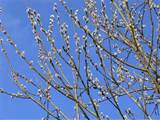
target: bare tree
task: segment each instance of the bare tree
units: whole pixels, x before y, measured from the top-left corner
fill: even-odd
[[[81,10],[72,10],[64,0],[60,0],[61,6],[63,6],[65,10],[64,12],[69,16],[72,21],[72,26],[68,27],[67,20],[62,19],[57,4],[54,4],[53,13],[49,19],[49,24],[48,28],[44,28],[40,18],[40,14],[36,12],[37,11],[30,8],[26,9],[31,25],[38,51],[38,61],[30,60],[18,47],[1,22],[0,30],[3,34],[0,41],[1,47],[10,68],[12,77],[15,83],[19,88],[19,94],[13,93],[0,88],[0,92],[17,98],[28,99],[32,101],[48,113],[45,119],[53,118],[56,119],[99,119],[97,120],[115,118],[107,112],[107,109],[111,109],[120,116],[121,119],[138,119],[137,108],[144,117],[144,119],[154,119],[155,116],[160,116],[159,112],[160,94],[160,10],[160,4],[155,0],[84,0],[84,5]],[[38,80],[31,79],[30,77],[17,70],[13,67],[12,62],[9,57],[6,48],[6,39],[23,61],[27,64],[30,69],[30,72],[35,74]],[[73,102],[74,106],[74,113],[65,113],[54,101],[53,96],[52,98],[53,91],[58,91],[64,98]],[[126,100],[131,100],[134,104],[127,108],[123,105]],[[59,31],[59,35],[57,35],[57,31]],[[43,81],[41,85],[39,81]],[[44,35],[46,39],[41,36]]]

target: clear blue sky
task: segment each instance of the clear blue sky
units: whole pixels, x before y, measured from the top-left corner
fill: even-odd
[[[50,14],[52,14],[52,11],[53,5],[57,0],[0,0],[0,6],[1,6],[3,10],[1,16],[0,14],[0,18],[4,25],[7,30],[17,44],[20,49],[25,50],[27,55],[31,58],[34,59],[36,54],[36,49],[31,28],[26,12],[26,7],[30,7],[38,11],[41,15],[42,22],[44,23],[43,25],[47,27],[49,19]],[[30,101],[28,100],[14,99],[10,99],[9,96],[4,95],[0,94],[0,120],[7,119],[39,119],[43,117],[46,113],[41,110],[41,108],[34,104]],[[6,61],[1,51],[0,54],[0,87],[12,92],[16,92],[17,91],[16,87],[13,82],[10,78],[10,72],[7,65]],[[13,62],[14,67],[20,71],[27,73],[27,69],[25,67],[27,66],[20,64],[22,63],[17,56],[11,47],[8,48],[10,57],[13,61],[12,64]],[[135,109],[136,109],[137,115],[142,116],[139,112],[139,111],[129,99],[124,97],[121,102],[121,105],[127,108],[127,107],[131,107]],[[62,99],[58,99],[57,101],[59,105],[63,107],[68,105],[68,107],[64,107],[64,111],[66,112],[71,110],[74,108],[70,108],[71,103],[69,101],[66,105],[66,101]],[[80,0],[70,0],[68,4],[70,6],[74,9],[75,8],[80,9],[82,3],[77,1],[82,1]],[[106,111],[113,115],[115,114],[115,119],[117,116],[114,112],[114,110],[109,106],[107,106],[107,109],[105,108]],[[62,17],[67,21],[66,17],[67,16],[62,13]]]
[[[16,42],[19,47],[24,50],[28,53],[32,53],[35,49],[35,43],[34,45],[33,35],[31,31],[31,26],[28,19],[26,12],[26,7],[30,7],[37,10],[41,15],[42,20],[43,22],[48,24],[49,15],[52,13],[53,3],[54,5],[55,0],[0,0],[0,5],[3,9],[3,11],[1,15],[1,20],[7,29],[7,30],[12,37]],[[12,99],[8,96],[0,94],[0,120],[5,119],[38,119],[42,118],[45,114],[39,107],[31,102],[32,101],[17,99]],[[7,65],[5,60],[4,57],[0,51],[0,87],[1,87],[9,91],[13,91],[16,92],[16,88],[17,88],[14,84],[12,80],[10,80],[10,72]],[[21,62],[14,62],[13,64],[20,70],[24,70],[26,69],[19,64]],[[19,59],[14,56],[16,56],[15,52],[11,52],[11,48],[10,50],[11,54],[10,53],[11,58],[15,61]],[[30,57],[34,58],[33,54]]]
[[[1,13],[0,18],[3,24],[12,38],[13,38],[17,45],[21,50],[25,50],[26,54],[30,57],[28,58],[36,59],[35,55],[37,54],[36,44],[35,44],[33,35],[31,30],[32,30],[28,17],[26,13],[26,9],[29,7],[34,9],[40,13],[42,22],[45,24],[42,24],[46,27],[48,26],[49,18],[49,16],[53,13],[52,9],[55,2],[58,2],[58,0],[0,0],[0,5],[3,10],[2,15]],[[39,119],[43,117],[47,114],[41,110],[41,108],[34,104],[30,101],[29,100],[17,99],[10,99],[10,97],[6,95],[0,94],[0,120],[5,119]],[[3,88],[8,91],[16,93],[18,89],[17,88],[12,80],[10,76],[11,75],[7,64],[1,51],[0,53],[0,88]],[[16,54],[13,48],[12,47],[8,47],[9,55],[11,60],[13,60],[12,63],[15,68],[19,70],[19,72],[27,73],[26,67]],[[81,6],[82,2],[77,2],[73,0],[67,4],[72,5],[72,8],[77,8],[78,10]],[[58,99],[54,101],[57,101],[60,106],[64,106],[66,105],[65,100],[63,99]],[[67,16],[62,13],[62,17],[67,21],[66,17]],[[65,111],[71,110],[73,108],[64,108]],[[70,102],[66,103],[70,106]]]

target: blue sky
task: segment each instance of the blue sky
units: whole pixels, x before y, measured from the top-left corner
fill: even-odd
[[[29,7],[33,8],[39,11],[40,12],[44,22],[48,22],[49,15],[51,14],[54,1],[55,0],[0,0],[0,5],[3,9],[3,11],[1,15],[1,20],[9,33],[16,42],[19,47],[25,49],[29,54],[29,52],[33,52],[35,50],[35,46],[33,40],[33,35],[31,31],[31,26],[28,19],[26,12],[26,8]],[[0,94],[0,119],[38,119],[42,118],[45,114],[39,107],[28,100],[14,99],[10,99],[10,97],[5,95]],[[10,78],[10,72],[7,65],[5,60],[4,57],[0,51],[0,87],[10,91],[16,91],[15,89],[16,87],[13,82]],[[15,62],[13,63],[19,70],[24,70],[24,68],[19,66],[19,62]],[[13,51],[11,54],[11,59],[17,60],[19,59],[14,56],[16,56]],[[12,50],[10,47],[10,51]],[[35,56],[30,56],[33,57]]]
[[[26,9],[29,7],[34,9],[40,13],[42,22],[45,27],[49,26],[48,25],[49,20],[49,16],[54,12],[52,11],[54,3],[58,1],[59,0],[0,0],[0,6],[2,7],[3,11],[1,15],[0,14],[0,18],[3,24],[12,38],[13,38],[17,45],[21,50],[25,50],[26,54],[30,57],[28,58],[36,59],[35,55],[37,54],[36,46],[32,32],[32,28],[29,21],[28,17],[26,13]],[[47,114],[41,110],[41,108],[34,104],[30,101],[29,100],[17,99],[10,99],[10,97],[2,94],[0,96],[0,120],[3,119],[39,119],[43,117]],[[3,88],[8,91],[16,93],[18,89],[15,85],[10,76],[10,72],[7,64],[3,54],[0,51],[0,88]],[[27,73],[27,71],[26,67],[16,54],[13,48],[8,46],[7,47],[8,53],[12,62],[13,66],[21,72]],[[60,99],[54,100],[61,106],[66,106],[65,99],[64,99],[57,95],[56,96],[62,98]],[[80,3],[73,1],[67,4],[71,5],[76,8],[81,8]],[[71,109],[63,108],[66,112]],[[62,14],[62,17],[66,19],[64,14]],[[70,105],[70,101],[68,101],[67,105]]]
[[[58,1],[59,0],[0,0],[0,6],[1,6],[3,10],[1,16],[0,14],[0,19],[10,35],[14,40],[17,44],[19,48],[26,51],[26,55],[30,58],[32,59],[36,59],[35,54],[36,56],[37,51],[35,46],[34,38],[31,29],[32,29],[27,16],[26,11],[27,7],[31,7],[37,11],[41,14],[41,19],[44,26],[47,27],[48,25],[49,20],[49,16],[53,13],[52,10],[54,3]],[[2,94],[0,94],[0,120],[3,119],[39,119],[43,117],[46,113],[39,107],[32,102],[28,100],[18,99],[11,99],[7,96]],[[11,79],[10,76],[10,72],[7,64],[1,51],[0,54],[0,87],[12,92],[16,92],[18,90],[14,83]],[[12,47],[6,47],[9,52],[10,59],[14,61],[12,61],[13,66],[21,72],[27,73],[29,71],[28,70],[21,60],[17,56]],[[59,106],[64,107],[64,111],[67,112],[74,108],[70,108],[71,102],[69,101],[65,101],[60,95],[55,95],[55,97],[59,97],[60,99],[55,100]],[[142,116],[139,112],[138,108],[134,106],[133,102],[131,102],[128,98],[124,97],[120,102],[122,106],[127,107],[132,107],[133,109],[137,109],[136,111],[138,116]],[[77,0],[71,0],[72,1],[67,4],[74,9],[76,8],[80,10],[82,3]],[[108,109],[105,109],[109,114],[114,115],[117,119],[117,115],[111,107],[109,104]],[[69,21],[65,14],[62,11],[61,15],[63,20]],[[70,76],[70,74],[67,75]],[[58,37],[60,36],[55,36]]]

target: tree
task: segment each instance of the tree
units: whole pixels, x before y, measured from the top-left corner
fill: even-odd
[[[72,10],[64,0],[60,0],[61,5],[64,7],[66,13],[70,18],[72,25],[68,27],[67,20],[62,19],[56,3],[53,8],[54,13],[50,16],[49,25],[47,29],[42,24],[39,13],[30,8],[27,9],[27,13],[32,27],[32,31],[34,36],[38,51],[38,61],[30,60],[18,47],[3,25],[1,23],[0,31],[3,34],[0,41],[2,50],[10,68],[12,77],[15,83],[19,88],[21,94],[16,94],[0,89],[0,92],[17,98],[28,99],[32,101],[48,113],[45,119],[53,118],[56,119],[99,119],[97,120],[114,118],[113,114],[108,113],[107,109],[111,109],[118,114],[120,119],[136,119],[140,118],[136,109],[140,109],[140,114],[144,116],[144,119],[153,119],[159,116],[160,90],[160,6],[157,1],[151,0],[130,1],[126,0],[84,0],[84,11]],[[5,46],[4,41],[6,37],[9,44],[14,48],[16,52],[24,62],[30,68],[30,72],[35,74],[38,80],[44,82],[42,84],[15,69],[12,64]],[[72,101],[74,108],[74,112],[66,113],[54,101],[53,97],[56,91],[68,100]],[[128,108],[123,105],[126,100],[130,100],[132,105]],[[57,30],[60,33],[57,35]]]

